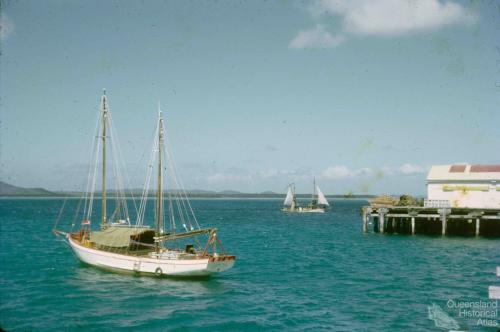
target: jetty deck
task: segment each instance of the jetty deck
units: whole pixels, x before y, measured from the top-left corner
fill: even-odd
[[[403,206],[376,205],[362,206],[363,231],[368,232],[372,231],[377,233],[418,234],[451,235],[474,236],[489,236],[496,237],[500,236],[500,209],[486,209],[439,207]]]

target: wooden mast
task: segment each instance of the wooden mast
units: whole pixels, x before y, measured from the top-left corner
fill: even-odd
[[[107,91],[103,90],[103,94],[101,100],[101,104],[102,136],[102,189],[101,193],[102,203],[101,209],[102,215],[101,222],[101,226],[103,229],[106,225],[106,218],[107,220],[106,211],[106,136],[107,114],[107,101],[106,92]]]
[[[312,205],[313,205],[317,204],[315,202],[315,200],[318,201],[314,198],[316,197],[316,192],[315,177],[313,177],[313,188],[312,201]]]
[[[163,206],[162,169],[163,168],[162,161],[162,152],[164,136],[163,127],[163,122],[162,117],[161,110],[159,110],[158,136],[158,160],[157,191],[156,214],[157,218],[156,223],[156,232],[157,236],[161,236],[163,233]],[[159,253],[159,243],[157,243],[157,250]]]

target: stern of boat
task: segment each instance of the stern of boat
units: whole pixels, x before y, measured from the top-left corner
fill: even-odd
[[[209,258],[209,261],[207,265],[207,271],[211,273],[216,273],[223,272],[230,269],[234,266],[236,258],[235,256],[225,255],[221,255],[217,256],[213,256]]]

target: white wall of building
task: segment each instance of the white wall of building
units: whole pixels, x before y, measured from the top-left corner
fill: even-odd
[[[483,172],[471,172],[471,165],[466,165],[463,171],[454,172],[450,171],[452,165],[441,165],[437,166],[433,166],[429,172],[427,179],[427,200],[441,200],[448,201],[451,207],[480,208],[500,209],[500,172],[493,171]],[[497,169],[499,165],[491,165]]]
[[[459,183],[443,181],[442,183],[431,183],[427,185],[427,195],[429,200],[448,200],[451,207],[486,208],[500,209],[500,186],[493,184],[487,184],[478,182],[474,183]],[[488,188],[488,191],[482,191],[484,188]]]

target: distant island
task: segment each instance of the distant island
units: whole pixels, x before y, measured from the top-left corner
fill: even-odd
[[[33,197],[42,196],[46,197],[47,196],[58,196],[58,194],[47,190],[42,188],[25,188],[19,187],[0,181],[0,196],[9,196],[13,197],[22,196],[28,196]]]
[[[0,197],[75,197],[81,197],[83,192],[73,191],[51,191],[41,188],[25,188],[12,185],[2,181],[0,181]],[[231,190],[218,191],[202,190],[186,190],[187,195],[191,198],[282,198],[286,195],[283,193],[277,193],[270,191],[266,191],[258,193],[247,193]],[[360,195],[349,193],[341,195],[325,195],[329,198],[350,198],[354,199],[365,198],[367,199],[375,197],[377,195]],[[142,193],[142,189],[133,189],[131,190],[126,190],[126,193],[129,197],[131,194],[138,198]],[[297,194],[297,198],[310,198],[311,194]],[[111,189],[108,193],[108,195],[114,193]],[[96,197],[99,197],[100,193],[96,191]],[[155,196],[152,192],[150,195]]]

